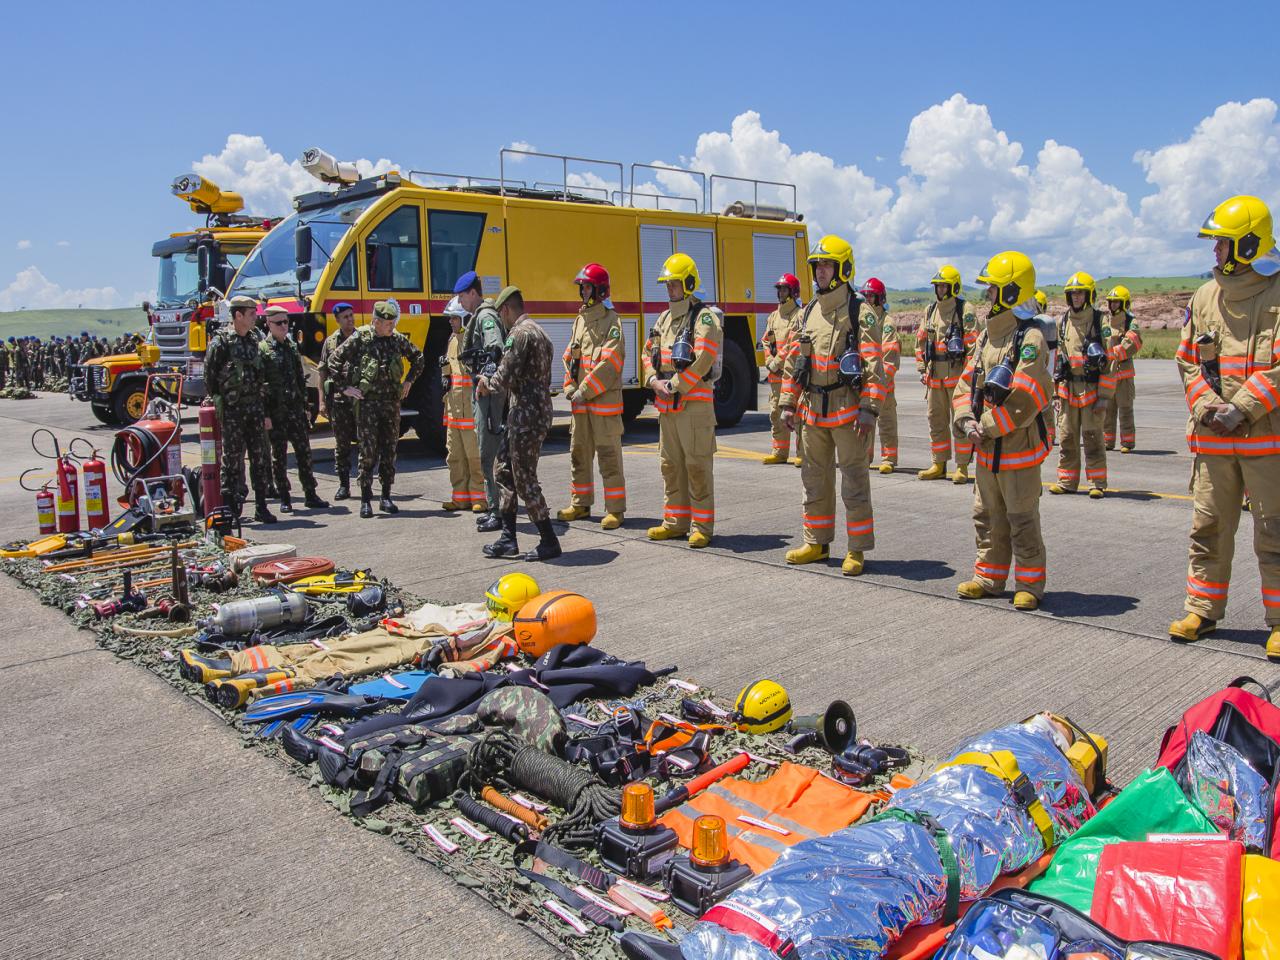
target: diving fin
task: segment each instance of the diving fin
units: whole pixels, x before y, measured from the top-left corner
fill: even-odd
[[[433,671],[425,670],[414,670],[384,675],[378,678],[354,684],[349,688],[349,693],[378,698],[391,701],[407,701],[415,695],[427,679],[435,675]]]
[[[261,699],[246,710],[244,720],[248,723],[267,723],[277,719],[292,720],[307,714],[323,716],[357,717],[374,711],[383,705],[384,701],[320,690],[313,690],[274,695]]]
[[[302,733],[307,731],[317,718],[316,713],[306,713],[296,719],[289,725],[289,729]],[[262,726],[260,730],[258,736],[262,738],[271,738],[280,732],[285,723],[285,718],[278,718]]]
[[[287,755],[303,765],[312,763],[316,760],[318,748],[316,741],[290,726],[285,729],[281,739],[283,748]]]

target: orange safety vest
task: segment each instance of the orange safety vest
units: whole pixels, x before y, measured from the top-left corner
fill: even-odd
[[[771,867],[786,848],[807,840],[828,836],[853,824],[871,807],[875,798],[823,775],[816,769],[784,761],[776,771],[763,781],[754,782],[733,778],[720,781],[661,818],[661,823],[675,830],[683,847],[692,847],[694,819],[702,815],[718,815],[726,822],[730,856],[744,863],[757,874]]]

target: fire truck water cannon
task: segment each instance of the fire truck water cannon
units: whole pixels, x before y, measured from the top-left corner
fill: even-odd
[[[325,183],[347,185],[358,182],[361,178],[355,163],[338,161],[331,155],[316,146],[303,151],[300,162],[304,169],[313,176]]]
[[[194,212],[207,215],[218,214],[236,214],[244,208],[244,202],[241,194],[222,190],[216,183],[194,174],[184,174],[175,178],[171,185],[171,191],[175,196],[187,201]]]

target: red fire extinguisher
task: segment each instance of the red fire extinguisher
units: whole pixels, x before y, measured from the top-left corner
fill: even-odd
[[[199,407],[198,418],[201,459],[201,469],[200,478],[203,511],[206,517],[215,509],[223,505],[220,482],[221,444],[221,429],[215,406],[211,399],[206,397]]]
[[[47,483],[36,493],[36,499],[38,531],[41,535],[53,534],[57,530],[55,514],[55,499]]]
[[[69,454],[58,456],[56,472],[57,491],[55,509],[58,533],[71,533],[78,532],[80,528],[80,519],[78,477],[78,471],[74,461]]]
[[[98,449],[94,449],[91,458],[83,463],[83,469],[86,527],[90,530],[102,530],[110,523],[110,511],[107,493],[107,470],[105,462],[101,460]]]

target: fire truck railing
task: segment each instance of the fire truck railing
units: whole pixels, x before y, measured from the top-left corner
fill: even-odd
[[[619,189],[623,186],[624,167],[620,162],[512,148],[501,148],[500,153],[500,190],[504,195],[509,184],[513,186],[521,181],[509,180],[504,173],[508,156],[535,157],[560,161],[562,166],[562,176],[560,185],[562,198],[567,201],[571,198],[568,182],[570,163],[601,166],[617,169]],[[575,191],[589,188],[574,186]]]
[[[709,191],[709,207],[713,210],[720,209],[715,205],[714,194],[717,180],[751,184],[753,189],[753,197],[752,210],[760,210],[759,192],[760,186],[766,186],[790,189],[792,196],[792,202],[787,211],[790,219],[798,219],[798,193],[796,185],[791,183],[764,180],[718,174],[714,174],[710,176]]]
[[[683,174],[698,178],[701,185],[701,196],[698,200],[698,205],[695,211],[699,213],[705,212],[707,193],[707,175],[701,171],[687,169],[666,165],[643,163],[631,163],[630,193],[634,207],[636,170],[640,169]],[[662,193],[655,196],[666,197]],[[642,196],[655,195],[642,193]]]

